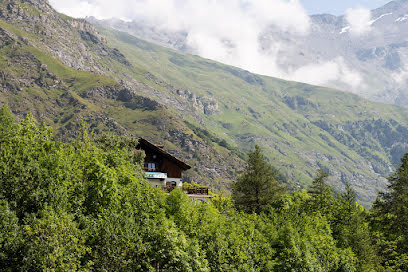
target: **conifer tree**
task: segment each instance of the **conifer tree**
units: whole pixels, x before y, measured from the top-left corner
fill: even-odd
[[[408,152],[402,159],[401,166],[397,170],[392,176],[388,178],[390,184],[389,184],[386,192],[380,194],[376,201],[374,206],[377,213],[389,213],[394,215],[393,220],[389,221],[392,225],[392,230],[394,233],[405,234],[408,228]]]
[[[345,190],[345,192],[341,193],[338,198],[339,199],[338,208],[336,212],[336,216],[338,221],[343,225],[351,226],[354,218],[359,214],[359,210],[356,198],[356,194],[354,190],[349,183],[346,183]]]
[[[263,155],[259,146],[255,146],[255,150],[251,151],[248,155],[247,166],[243,174],[233,186],[233,199],[237,208],[248,213],[259,213],[265,210],[281,197],[285,190],[283,186],[279,183],[277,178],[278,174],[278,171],[266,162],[264,155]]]
[[[401,165],[392,176],[388,178],[389,184],[386,191],[379,194],[373,207],[372,224],[377,236],[381,238],[377,240],[381,251],[385,253],[383,263],[389,266],[393,266],[394,271],[408,271],[408,184],[408,152],[401,160]]]
[[[377,264],[377,254],[373,244],[371,235],[366,217],[366,213],[365,209],[358,205],[356,198],[356,193],[350,184],[347,182],[345,192],[338,197],[338,205],[334,212],[334,222],[332,223],[333,235],[336,240],[339,247],[342,248],[351,248],[357,257],[359,271],[375,271]]]
[[[333,195],[333,190],[331,186],[327,182],[329,174],[322,169],[319,169],[315,178],[311,186],[308,191],[308,192],[312,197],[311,207],[313,211],[320,211],[321,214],[327,216],[331,214],[331,212],[334,200]]]

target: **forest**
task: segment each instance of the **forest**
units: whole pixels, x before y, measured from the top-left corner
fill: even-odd
[[[174,190],[167,196],[164,191],[153,187],[145,180],[142,165],[144,154],[135,150],[136,140],[124,137],[92,134],[84,123],[75,138],[67,143],[57,140],[49,126],[36,121],[30,113],[18,123],[6,106],[0,112],[0,271],[339,271],[408,271],[408,154],[402,158],[400,166],[389,179],[389,187],[379,194],[371,209],[367,209],[357,203],[355,193],[349,184],[344,192],[335,192],[327,182],[328,174],[319,169],[309,190],[291,191],[279,182],[279,172],[266,162],[261,149],[257,147],[247,155],[247,168],[232,185],[232,195],[214,195],[210,202],[195,202],[180,190]]]

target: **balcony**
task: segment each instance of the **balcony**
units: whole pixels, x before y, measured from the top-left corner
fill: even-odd
[[[184,190],[188,195],[197,195],[208,196],[209,194],[209,189],[207,188],[203,188],[191,187]],[[176,188],[178,187],[174,186],[166,185],[168,186],[164,186],[160,187],[166,192],[169,193],[175,189]]]
[[[192,195],[209,195],[209,191],[208,188],[204,188],[203,186],[202,188],[196,187],[198,188],[194,187],[191,187],[187,189],[187,194]]]
[[[166,179],[167,177],[167,173],[155,172],[145,172],[145,178],[150,179]]]

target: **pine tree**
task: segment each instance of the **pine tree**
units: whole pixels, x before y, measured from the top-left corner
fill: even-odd
[[[402,159],[402,164],[401,165],[392,176],[388,178],[390,184],[388,186],[386,192],[380,193],[374,205],[374,212],[378,215],[384,214],[388,214],[392,215],[392,219],[389,221],[392,233],[397,234],[406,234],[408,227],[408,152]]]
[[[379,194],[373,207],[372,220],[373,229],[375,230],[378,237],[378,245],[383,253],[383,263],[389,266],[394,266],[395,271],[408,271],[408,206],[408,152],[401,160],[401,165],[392,176],[388,178],[389,184],[386,191]]]
[[[345,186],[346,191],[340,195],[340,201],[344,211],[345,220],[350,226],[353,217],[358,211],[357,203],[356,198],[356,194],[354,190],[349,183],[346,183],[346,188]]]
[[[311,207],[312,211],[320,211],[321,214],[327,216],[331,214],[332,207],[334,203],[333,192],[334,194],[332,187],[326,183],[330,174],[321,169],[319,169],[315,178],[311,186],[307,192],[312,196]]]
[[[250,152],[248,156],[247,166],[243,174],[233,186],[233,199],[237,208],[248,213],[259,213],[265,210],[281,197],[285,190],[284,186],[280,185],[277,178],[278,174],[278,171],[266,162],[265,158],[261,151],[260,147],[256,146],[254,151]]]
[[[366,217],[366,211],[363,207],[359,206],[356,200],[356,193],[349,183],[347,183],[345,192],[338,197],[338,204],[335,210],[334,221],[332,225],[333,235],[337,242],[337,245],[341,248],[351,248],[358,260],[358,271],[375,271],[377,264],[377,254],[373,244],[371,235]]]

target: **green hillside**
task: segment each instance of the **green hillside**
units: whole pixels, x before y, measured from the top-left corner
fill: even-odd
[[[337,189],[342,189],[342,183],[351,182],[357,191],[360,199],[365,202],[372,201],[378,189],[384,186],[383,178],[389,175],[398,164],[408,145],[406,134],[408,128],[407,109],[371,102],[350,93],[262,76],[195,56],[188,55],[149,43],[122,32],[100,28],[100,32],[107,37],[109,45],[119,49],[134,66],[139,68],[132,76],[152,81],[161,87],[163,95],[170,98],[160,101],[174,109],[180,103],[186,104],[183,110],[190,109],[185,118],[202,125],[230,144],[246,152],[256,144],[260,144],[273,164],[297,182],[300,187],[309,183],[317,168],[327,169],[333,177],[332,181]],[[216,110],[210,111],[194,106],[198,102],[216,105]]]
[[[62,20],[58,26],[65,35],[59,39],[53,36],[36,33],[39,29],[50,27],[41,21],[31,25],[31,21],[12,16],[0,20],[0,105],[7,104],[20,119],[30,110],[38,119],[53,127],[57,137],[69,142],[76,134],[76,130],[82,121],[88,122],[95,133],[108,132],[135,137],[144,137],[158,143],[164,144],[168,150],[187,161],[194,169],[185,175],[186,180],[209,184],[217,191],[226,187],[228,182],[234,178],[235,174],[243,166],[242,155],[228,144],[221,147],[222,141],[204,129],[198,135],[193,131],[195,127],[184,121],[164,106],[145,96],[141,96],[140,89],[148,92],[154,89],[139,81],[137,87],[121,84],[104,70],[109,71],[111,66],[130,67],[118,51],[108,48],[86,22],[62,16],[51,10],[47,14],[54,20]],[[30,6],[29,15],[25,14],[27,4],[23,5],[18,1],[10,1],[10,5],[15,4],[19,14],[32,16],[33,10],[37,10],[36,14],[43,14],[39,11],[50,7],[43,2],[37,2],[46,6],[37,7]],[[93,35],[94,41],[82,40],[83,33],[70,25],[84,23],[88,30],[88,36]],[[66,46],[67,52],[59,52],[65,47],[59,45],[66,37],[70,37],[72,46]],[[217,171],[206,173],[204,167],[209,170],[214,163],[218,165]],[[89,65],[84,70],[71,68],[82,65]],[[1,15],[8,14],[2,8],[0,4]],[[114,57],[108,52],[116,52]],[[81,64],[81,59],[88,60]],[[53,27],[48,31],[56,31]]]
[[[400,158],[408,148],[408,123],[406,109],[371,102],[349,93],[261,76],[196,56],[187,55],[146,42],[122,32],[100,28],[98,32],[92,24],[57,13],[45,0],[18,1],[8,0],[0,3],[0,59],[1,75],[0,104],[6,103],[20,119],[30,109],[38,119],[45,121],[55,129],[58,137],[68,140],[74,136],[74,129],[83,120],[90,123],[95,132],[109,131],[119,134],[139,136],[164,144],[165,148],[194,167],[186,174],[186,180],[208,185],[217,191],[226,188],[243,167],[243,154],[258,144],[262,147],[270,162],[287,176],[293,189],[303,188],[309,185],[317,169],[322,168],[331,174],[331,182],[338,191],[349,181],[357,192],[360,202],[367,204],[374,200],[378,190],[385,187],[385,178],[398,166]]]

